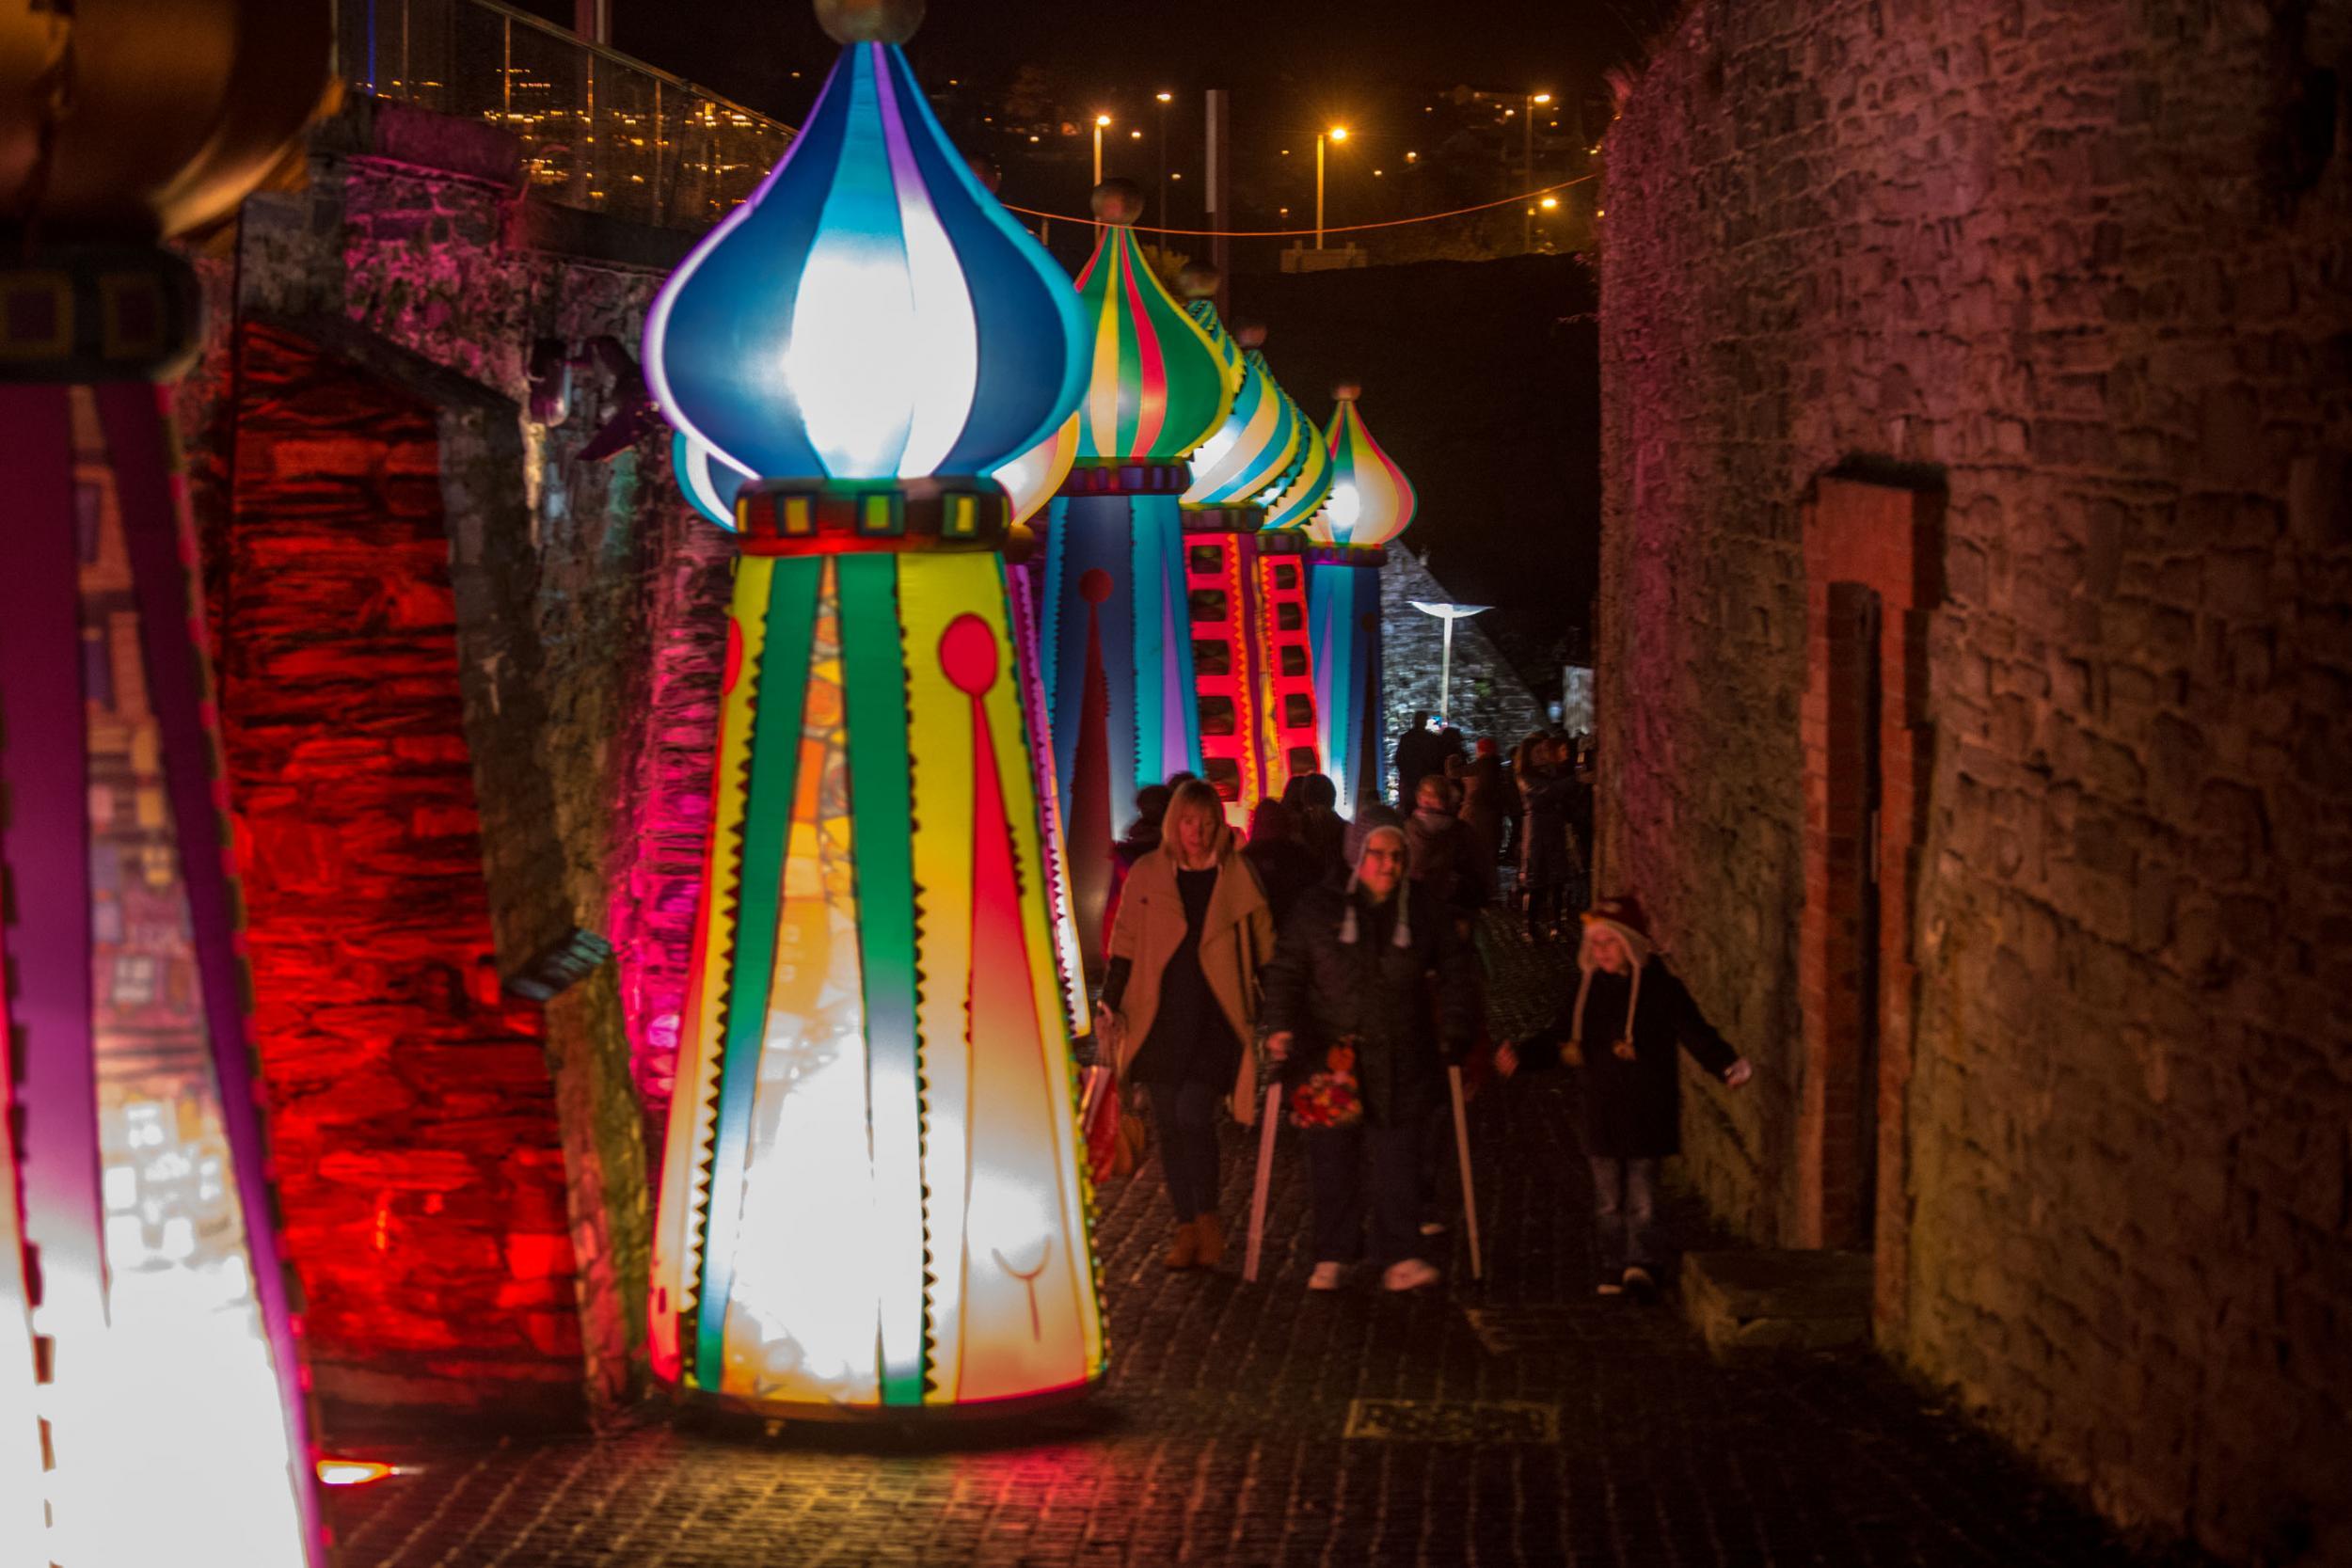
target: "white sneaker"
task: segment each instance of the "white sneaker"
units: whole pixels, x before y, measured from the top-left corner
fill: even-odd
[[[1308,1287],[1311,1291],[1337,1291],[1342,1287],[1346,1268],[1345,1264],[1335,1261],[1322,1261],[1315,1265],[1311,1275]]]
[[[1386,1268],[1383,1276],[1383,1287],[1390,1291],[1408,1291],[1434,1283],[1441,1277],[1439,1270],[1423,1260],[1417,1259],[1407,1259]]]

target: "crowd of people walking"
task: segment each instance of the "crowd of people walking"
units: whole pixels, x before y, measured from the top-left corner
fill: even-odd
[[[1413,1291],[1439,1279],[1433,1243],[1449,1227],[1437,1203],[1448,1099],[1459,1100],[1461,1064],[1486,1052],[1498,1077],[1552,1067],[1581,1068],[1602,1293],[1648,1290],[1658,1263],[1653,1220],[1658,1163],[1677,1150],[1680,1051],[1735,1089],[1749,1081],[1749,1065],[1714,1029],[1661,957],[1637,897],[1590,898],[1594,782],[1590,742],[1554,731],[1527,736],[1505,758],[1493,737],[1465,738],[1419,716],[1396,747],[1397,804],[1367,800],[1343,819],[1328,776],[1306,774],[1249,808],[1244,836],[1211,784],[1186,774],[1138,792],[1136,822],[1114,848],[1097,1022],[1124,1115],[1149,1119],[1171,1213],[1168,1269],[1217,1268],[1228,1255],[1217,1144],[1221,1118],[1248,1126],[1276,1110],[1302,1132],[1311,1196],[1312,1291],[1341,1290],[1356,1264],[1372,1262],[1388,1291]],[[1507,930],[1532,945],[1559,941],[1571,911],[1580,916],[1576,974],[1549,1026],[1518,1041],[1488,1039],[1480,938]],[[1516,926],[1486,919],[1504,899],[1518,905]]]

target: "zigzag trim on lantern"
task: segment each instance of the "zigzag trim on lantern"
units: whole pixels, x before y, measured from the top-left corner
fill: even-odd
[[[682,1155],[684,1169],[669,1169],[686,1183],[675,1243],[679,1256],[671,1315],[676,1328],[681,1376],[691,1383],[695,1360],[687,1342],[700,1308],[716,1139],[720,1066],[730,1020],[748,797],[751,780],[751,742],[766,657],[767,610],[775,565],[771,561],[739,559],[730,615],[732,685],[723,692],[719,754],[713,761],[711,839],[706,859],[705,911],[696,957],[698,990],[691,1009],[690,1059],[682,1060],[673,1086],[674,1107],[682,1096],[692,1118]],[[665,1148],[665,1165],[679,1156]]]
[[[921,1176],[922,1262],[922,1359],[919,1398],[928,1405],[939,1392],[938,1325],[935,1311],[938,1271],[932,1244],[934,1206],[937,1196],[930,1180],[932,1085],[929,1066],[929,1035],[922,1025],[928,1009],[930,975],[924,958],[930,938],[925,885],[914,870],[912,846],[923,828],[917,807],[919,775],[924,766],[913,744],[913,696],[910,671],[912,656],[900,593],[899,562],[892,562],[892,594],[900,608],[892,619],[899,645],[898,670],[900,699],[908,718],[908,814],[910,852],[908,892],[909,926],[914,937],[912,971],[914,1011],[917,1143]]]
[[[1042,933],[1045,942],[1025,941],[1032,1010],[1039,1029],[1035,1049],[1049,1053],[1041,1078],[1050,1086],[1057,1054],[1066,1081],[1075,1068],[1071,1031],[1062,1025],[1058,969],[1052,947],[1051,848],[1044,839],[1033,769],[1025,754],[1028,742],[1019,670],[1023,654],[1015,632],[1016,613],[1004,569],[996,567],[993,586],[1004,611],[1002,626],[993,626],[1002,659],[995,685],[977,700],[989,731],[1009,844],[1015,900],[1030,937]],[[1084,1174],[1088,1162],[1073,1097],[1065,1141],[1057,1148],[1057,1195],[1070,1244],[1086,1246],[1093,1296],[1076,1304],[1087,1340],[1087,1375],[1090,1380],[1101,1372],[1102,1306]]]
[[[720,1090],[705,1227],[705,1293],[697,1307],[696,1363],[707,1387],[723,1383],[723,1319],[731,1303],[740,1223],[740,1184],[748,1164],[749,1134],[769,996],[775,966],[784,869],[803,727],[806,682],[790,687],[790,700],[757,714],[752,736],[752,799],[745,815],[737,961],[727,986],[728,1016],[719,1076]],[[768,596],[767,658],[790,658],[804,673],[811,654],[824,558],[778,559]]]

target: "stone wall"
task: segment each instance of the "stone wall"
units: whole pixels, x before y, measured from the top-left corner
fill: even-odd
[[[235,816],[244,844],[256,1042],[272,1105],[272,1136],[288,1250],[304,1286],[311,1381],[333,1417],[354,1406],[418,1405],[563,1418],[580,1410],[581,1340],[558,1125],[539,1012],[501,995],[472,771],[464,728],[435,411],[425,401],[334,361],[293,335],[258,329],[242,344],[231,528],[225,539],[221,717]]]
[[[574,1399],[582,1370],[598,1409],[626,1403],[640,1380],[650,1193],[643,1127],[662,1114],[691,936],[727,584],[724,541],[676,497],[658,420],[607,462],[580,462],[580,451],[608,423],[644,411],[632,360],[646,304],[691,237],[646,231],[538,204],[523,194],[515,143],[491,128],[362,97],[313,134],[306,182],[247,203],[230,252],[199,262],[215,309],[204,360],[179,400],[215,602],[230,593],[239,516],[224,499],[246,444],[230,395],[246,372],[235,345],[255,329],[289,337],[358,383],[404,389],[422,410],[436,449],[429,469],[452,606],[448,636],[463,721],[456,737],[483,822],[473,849],[488,903],[490,989],[532,974],[551,952],[601,938],[615,958],[530,1014],[546,1047],[538,1089],[562,1107],[558,1156],[540,1173],[577,1260]],[[335,422],[344,381],[322,374],[301,417]],[[348,630],[327,619],[310,631],[326,647]]]
[[[1804,1235],[1807,1001],[1799,985],[1808,829],[1802,701],[1818,657],[1808,601],[1807,499],[1830,471],[1939,498],[1917,638],[1923,782],[1904,924],[1916,977],[1892,1010],[1878,1176],[1882,1343],[2124,1523],[2192,1536],[2235,1561],[2313,1562],[2352,1559],[2352,1517],[2337,1458],[2352,1442],[2352,7],[2340,0],[1701,0],[1662,39],[1609,135],[1602,306],[1604,530],[1600,687],[1603,881],[1641,888],[1697,999],[1761,1069],[1744,1096],[1701,1086],[1685,1102],[1690,1173],[1721,1213],[1759,1240]]]

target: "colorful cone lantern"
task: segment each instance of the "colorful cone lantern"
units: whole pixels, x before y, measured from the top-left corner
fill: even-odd
[[[1084,384],[1075,301],[1051,261],[974,179],[930,113],[900,50],[920,6],[831,3],[818,15],[845,47],[803,133],[759,191],[672,275],[648,318],[644,359],[657,397],[707,471],[743,475],[729,496],[740,550],[729,631],[707,873],[660,1192],[652,1293],[653,1360],[664,1378],[699,1395],[790,1413],[988,1410],[1085,1390],[1105,1360],[1073,1097],[1006,566],[1007,497],[989,474],[1064,424]]]
[[[1136,790],[1177,771],[1201,769],[1184,571],[1181,496],[1191,481],[1184,459],[1217,430],[1230,411],[1238,378],[1218,347],[1150,271],[1131,227],[1143,214],[1140,192],[1124,181],[1098,185],[1092,206],[1104,232],[1078,283],[1090,372],[1080,406],[1077,463],[1051,508],[1044,534],[1045,578],[1040,626],[1079,928],[1090,963],[1098,959],[1113,840],[1133,820]]]
[[[1231,820],[1241,825],[1254,800],[1279,793],[1289,777],[1320,768],[1302,535],[1295,531],[1266,532],[1266,500],[1299,456],[1312,428],[1274,380],[1263,354],[1263,328],[1250,324],[1230,338],[1242,356],[1242,382],[1229,419],[1193,458],[1193,483],[1185,493],[1185,571],[1205,777],[1219,790]],[[1207,295],[1216,285],[1214,272],[1203,273],[1192,309],[1207,329],[1216,319]]]
[[[90,1],[0,13],[0,60],[29,69],[0,111],[0,209],[17,222],[0,267],[0,433],[8,470],[0,515],[11,559],[0,580],[0,1562],[135,1568],[187,1558],[194,1543],[262,1568],[302,1568],[325,1562],[292,1283],[277,1236],[247,1023],[238,897],[188,518],[163,388],[196,347],[195,277],[159,240],[231,209],[305,124],[326,82],[331,31],[326,7],[260,0],[214,6],[165,28],[135,7]]]
[[[1358,408],[1359,386],[1345,383],[1335,389],[1336,407],[1328,439],[1329,490],[1321,515],[1309,530],[1317,546],[1311,552],[1311,618],[1325,757],[1343,807],[1376,799],[1382,787],[1379,566],[1386,561],[1385,547],[1409,525],[1415,509],[1414,491],[1403,472],[1372,437]]]
[[[1073,414],[1047,440],[995,470],[994,477],[1007,492],[1011,523],[1006,556],[1010,582],[1015,641],[1020,656],[1023,708],[1033,742],[1030,754],[1046,852],[1047,895],[1053,919],[1055,948],[1066,1019],[1074,1037],[1091,1034],[1091,1010],[1088,1001],[1059,786],[1050,737],[1050,694],[1045,686],[1039,626],[1043,571],[1037,534],[1027,524],[1048,504],[1068,475],[1076,456],[1078,418]]]

